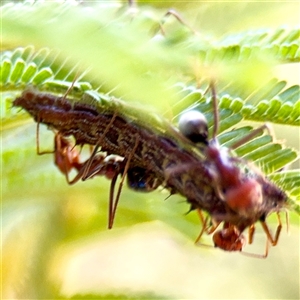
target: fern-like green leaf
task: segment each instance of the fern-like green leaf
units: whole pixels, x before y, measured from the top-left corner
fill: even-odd
[[[273,73],[273,68],[279,64],[299,62],[299,29],[281,25],[292,17],[285,9],[284,4],[234,2],[234,8],[228,3],[172,3],[181,7],[179,13],[186,22],[180,23],[175,17],[170,27],[164,17],[167,4],[162,2],[140,5],[135,10],[115,1],[66,1],[27,1],[23,3],[9,3],[5,0],[1,9],[1,34],[2,40],[0,68],[1,120],[1,163],[4,167],[2,177],[3,294],[5,298],[51,299],[66,298],[156,298],[237,298],[249,297],[296,299],[299,295],[296,261],[299,255],[294,243],[298,233],[298,217],[291,213],[293,236],[287,238],[283,229],[277,248],[271,250],[267,261],[246,258],[203,247],[195,247],[193,241],[200,232],[198,216],[193,213],[183,216],[187,209],[184,199],[174,194],[169,201],[163,201],[167,194],[160,190],[147,194],[133,192],[124,185],[113,231],[106,231],[109,182],[104,178],[96,178],[69,187],[53,163],[53,154],[36,156],[36,126],[27,113],[11,107],[14,99],[30,86],[55,95],[66,95],[78,99],[87,94],[108,102],[115,98],[125,116],[137,119],[155,132],[162,131],[175,134],[170,125],[177,125],[178,116],[185,110],[195,109],[203,112],[208,120],[211,137],[214,120],[209,89],[210,78],[214,76],[219,102],[220,124],[218,139],[223,146],[231,147],[257,127],[252,121],[266,122],[299,126],[300,116],[299,86],[285,81],[285,73],[279,81]],[[268,177],[285,191],[289,197],[287,208],[300,214],[300,170],[286,170],[286,165],[298,158],[298,151],[277,141],[265,131],[234,150],[235,154],[255,163]],[[44,151],[53,152],[53,133],[40,125],[39,146]],[[257,21],[258,11],[265,19],[274,6],[279,10],[274,29]],[[247,14],[240,15],[233,9],[243,7],[250,8],[258,29],[248,29]],[[259,240],[265,235],[255,234],[255,243],[244,252],[263,254],[265,241]],[[261,273],[260,286],[248,279],[246,289],[244,283],[245,267],[252,278]],[[190,30],[194,22],[201,25],[198,30]],[[271,216],[266,220],[272,230],[274,226]],[[204,237],[203,243],[212,245],[210,237]],[[212,278],[206,275],[213,269],[217,275]],[[90,155],[89,149],[83,148],[81,155]],[[233,281],[234,291],[228,288]],[[166,5],[161,11],[158,5]],[[233,263],[236,271],[231,272]]]
[[[273,79],[268,86],[258,90],[249,95],[246,94],[241,91],[239,96],[232,96],[238,93],[230,86],[226,88],[220,88],[220,107],[231,111],[235,118],[239,117],[249,121],[268,122],[289,125],[299,126],[300,114],[299,106],[300,104],[300,86],[296,85],[285,88],[287,84],[284,82]],[[182,88],[182,100],[173,108],[176,115],[182,110],[188,108],[186,106],[195,107],[199,104],[196,103],[202,103],[200,108],[198,109],[204,112],[210,109],[206,102],[207,96],[203,96],[206,86],[202,89],[192,89]],[[229,126],[221,124],[221,128],[223,126],[227,127]],[[231,97],[230,93],[234,93]]]
[[[277,173],[273,173],[270,177],[271,179],[284,189],[288,193],[289,197],[289,204],[290,208],[294,210],[299,214],[300,214],[300,170],[286,170],[288,171],[284,171]]]
[[[37,52],[31,47],[19,48],[11,52],[5,52],[1,64],[1,68],[6,72],[3,76],[1,87],[2,89],[2,124],[7,127],[20,122],[22,118],[27,118],[22,112],[19,118],[20,111],[11,109],[11,101],[23,90],[25,86],[33,84],[43,91],[44,90],[57,94],[64,94],[73,83],[67,80],[75,76],[74,69],[68,69],[66,64],[64,68],[58,68],[57,66],[61,60],[58,56],[57,52],[53,53],[47,49],[42,49]],[[282,90],[287,84],[274,80],[268,85],[271,87],[263,88],[265,92],[257,91],[256,98],[263,97],[277,97],[272,99],[259,101],[257,105],[244,104],[245,102],[238,98],[234,98],[227,95],[221,96],[220,101],[220,117],[221,121],[219,130],[221,143],[223,140],[226,146],[229,146],[243,137],[246,132],[250,132],[251,127],[246,127],[236,130],[232,130],[231,128],[238,125],[243,119],[254,121],[265,121],[269,120],[275,123],[279,123],[284,122],[292,125],[296,125],[300,113],[297,109],[297,105],[293,106],[289,104],[295,97],[299,88],[295,86],[286,90]],[[292,150],[282,148],[281,144],[273,144],[271,140],[261,143],[265,138],[258,138],[237,149],[237,154],[255,162],[262,168],[265,173],[270,174],[295,160],[298,156],[296,152]],[[172,108],[173,113],[180,113],[185,109],[189,108],[191,105],[205,114],[208,120],[209,127],[213,128],[213,117],[211,104],[209,102],[210,96],[204,93],[204,90],[198,89],[192,86],[186,87],[183,84],[179,93],[182,99]],[[73,86],[71,94],[80,98],[84,91],[91,89],[92,85],[87,82],[79,82]],[[30,77],[30,82],[20,84],[20,79],[24,77],[28,69],[34,65],[35,74]],[[126,108],[126,103],[123,109],[125,114]],[[129,113],[133,109],[129,107],[128,112]],[[228,139],[229,133],[233,139]]]
[[[275,30],[254,30],[228,35],[215,43],[216,47],[219,47],[220,52],[226,56],[230,55],[233,60],[240,61],[252,58],[256,56],[266,55],[270,55],[279,61],[284,62],[300,62],[299,50],[300,46],[299,41],[300,29],[298,28],[291,29],[283,28],[279,28]]]

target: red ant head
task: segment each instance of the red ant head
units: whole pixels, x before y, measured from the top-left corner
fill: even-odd
[[[216,231],[213,236],[213,240],[215,247],[221,248],[222,250],[227,251],[242,251],[242,250],[246,243],[246,238],[239,231],[235,226],[230,225],[228,228],[225,228],[221,230]]]

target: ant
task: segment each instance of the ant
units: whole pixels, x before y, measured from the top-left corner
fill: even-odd
[[[134,147],[126,159],[117,155],[107,155],[102,152],[97,152],[103,139],[108,132],[114,121],[117,115],[115,111],[110,121],[94,148],[90,145],[92,152],[90,157],[84,162],[80,164],[80,153],[72,143],[61,132],[56,132],[54,138],[54,151],[40,151],[39,142],[39,130],[40,120],[38,115],[37,119],[36,136],[37,154],[41,155],[50,153],[54,153],[54,163],[65,177],[68,184],[73,185],[81,179],[83,181],[90,179],[96,176],[104,176],[111,181],[110,187],[109,198],[108,225],[108,230],[113,227],[114,220],[124,181],[127,176],[127,184],[131,189],[142,192],[149,192],[155,189],[162,184],[155,176],[155,174],[144,169],[129,165],[139,142],[138,136]],[[62,98],[65,99],[72,89],[77,79],[77,74]],[[121,181],[120,181],[116,197],[114,195],[116,182],[119,175],[121,175]],[[77,171],[77,175],[70,181],[69,174],[73,168]]]
[[[117,207],[121,193],[122,188],[125,177],[127,174],[127,183],[130,188],[136,191],[143,192],[149,192],[156,189],[161,184],[154,175],[153,173],[142,168],[129,165],[130,157],[127,160],[117,155],[111,155],[107,156],[104,152],[99,152],[89,158],[84,162],[80,163],[80,151],[77,150],[76,145],[72,145],[71,141],[59,132],[56,132],[54,138],[54,151],[49,151],[41,152],[39,148],[39,122],[37,125],[37,154],[40,155],[48,153],[54,153],[54,163],[63,175],[64,174],[69,185],[73,185],[81,179],[84,181],[92,178],[96,176],[104,176],[111,181],[109,196],[108,229],[112,229]],[[122,177],[116,197],[114,197],[114,194],[116,182],[119,175]],[[78,172],[72,180],[69,179],[69,174],[73,168]],[[134,148],[131,156],[135,150]]]
[[[197,145],[202,145],[201,148],[206,158],[208,167],[208,172],[212,180],[212,185],[218,198],[225,203],[229,210],[236,216],[231,221],[231,216],[212,215],[211,220],[212,226],[207,226],[208,218],[204,220],[201,209],[197,208],[198,213],[203,226],[201,231],[195,243],[199,241],[203,233],[213,234],[213,240],[215,247],[221,248],[225,251],[241,251],[246,243],[246,239],[242,233],[249,226],[249,244],[252,244],[255,228],[255,222],[259,220],[267,237],[267,243],[264,255],[251,254],[243,252],[244,254],[263,258],[267,257],[269,245],[275,246],[279,238],[282,226],[278,211],[278,226],[274,237],[272,236],[268,227],[265,221],[266,213],[259,215],[262,207],[264,206],[263,199],[263,187],[259,179],[243,176],[237,161],[230,156],[230,152],[250,140],[263,130],[268,128],[266,124],[254,130],[248,135],[229,148],[221,147],[217,139],[219,120],[216,91],[213,82],[209,86],[212,92],[212,99],[214,115],[213,137],[208,141],[208,131],[206,118],[203,114],[197,111],[190,111],[182,115],[179,121],[179,129],[184,136]],[[223,228],[216,231],[217,227],[223,222]],[[247,162],[250,168],[254,168]],[[259,174],[262,172],[256,170]]]

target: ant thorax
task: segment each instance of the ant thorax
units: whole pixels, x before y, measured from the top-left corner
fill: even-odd
[[[247,163],[246,161],[234,156],[228,148],[224,147],[220,147],[219,143],[214,138],[205,150],[205,154],[207,159],[207,164],[209,173],[213,179],[212,183],[219,198],[223,201],[234,211],[241,215],[246,217],[257,213],[262,206],[263,199],[262,186],[258,181],[262,182],[265,179],[259,174],[255,173]]]

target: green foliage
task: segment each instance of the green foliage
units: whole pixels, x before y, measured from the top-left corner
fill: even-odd
[[[114,231],[106,233],[108,184],[104,179],[96,179],[69,187],[53,165],[51,155],[37,156],[35,150],[36,146],[35,127],[29,116],[24,112],[11,107],[12,101],[26,88],[32,85],[43,91],[63,96],[66,92],[79,101],[84,93],[91,92],[111,105],[109,100],[118,98],[123,114],[133,117],[138,113],[141,121],[159,131],[166,130],[172,136],[169,124],[176,125],[179,115],[184,111],[193,108],[202,111],[208,119],[210,133],[213,126],[211,96],[207,88],[211,78],[216,79],[220,117],[219,141],[228,148],[257,126],[256,122],[278,124],[283,132],[286,127],[299,129],[300,113],[299,85],[278,76],[273,67],[283,64],[293,65],[300,61],[299,28],[289,28],[283,21],[274,26],[251,29],[249,25],[236,29],[234,25],[222,35],[217,24],[209,31],[196,26],[194,31],[171,16],[164,18],[165,10],[154,6],[139,5],[136,10],[118,2],[96,1],[92,3],[37,1],[33,3],[5,3],[1,8],[2,36],[0,70],[2,157],[3,172],[2,181],[3,268],[4,272],[3,295],[8,298],[58,298],[102,299],[187,298],[196,298],[196,293],[204,293],[204,283],[200,291],[196,288],[218,264],[210,265],[207,260],[216,260],[225,268],[222,279],[218,283],[224,282],[233,264],[239,264],[233,256],[223,257],[220,251],[212,252],[197,248],[191,242],[199,232],[198,221],[194,213],[183,216],[188,208],[181,197],[174,196],[168,201],[162,201],[167,195],[160,191],[142,195],[124,188]],[[300,214],[300,169],[285,170],[285,166],[298,159],[298,151],[276,140],[269,133],[262,133],[236,149],[236,154],[254,162],[272,180],[286,191],[289,197],[289,209]],[[86,264],[104,270],[105,278],[110,276],[109,260],[116,260],[120,270],[114,273],[114,280],[99,287],[97,282],[90,285],[90,290],[80,289],[80,280],[70,288],[66,282],[74,277],[67,270],[80,259],[79,252],[89,253],[95,248],[105,258],[98,264],[87,260]],[[146,266],[144,261],[136,261],[128,267],[122,263],[133,253],[142,253],[145,259],[151,261],[151,255],[139,243],[139,238],[153,252],[158,251],[155,261],[161,259],[159,248],[166,255],[162,258],[176,257],[163,267],[172,270],[172,262],[179,266],[192,266],[187,271],[189,284],[181,282],[182,288],[174,281],[162,280],[159,278],[172,277],[169,272],[156,269],[143,281],[143,272],[139,273],[138,265]],[[196,4],[188,9],[183,6],[183,14],[193,19],[193,10],[203,14],[216,4]],[[40,143],[43,149],[51,150],[53,146],[53,134],[41,128]],[[292,298],[297,292],[288,276],[281,276],[279,270],[269,271],[287,279],[287,292],[280,291],[283,298]],[[126,277],[131,268],[138,275],[126,284]],[[257,288],[257,283],[249,284],[249,293]],[[260,268],[260,263],[250,261],[247,265]],[[127,245],[123,237],[128,237],[134,246]],[[120,245],[124,247],[124,258],[118,251]],[[249,3],[249,16],[256,14]],[[240,290],[237,297],[244,298],[244,290]],[[242,262],[240,272],[244,274],[245,266]],[[138,227],[153,221],[152,226]],[[288,262],[284,253],[284,269]],[[96,260],[99,255],[94,253],[90,255]],[[270,281],[268,272],[264,284]],[[217,294],[208,291],[209,298]],[[271,261],[268,270],[276,265]],[[95,241],[100,241],[100,246],[94,246]],[[204,18],[213,19],[213,13]],[[256,297],[255,292],[248,297]],[[291,258],[292,267],[296,265]],[[199,275],[199,269],[205,270]],[[146,265],[149,270],[153,265]]]
[[[207,51],[200,49],[200,54],[204,59],[215,59],[215,57],[221,57],[227,61],[233,62],[238,61],[238,62],[250,60],[257,57],[262,57],[264,54],[267,57],[271,55],[277,60],[282,63],[299,62],[300,58],[299,41],[299,29],[289,30],[285,28],[279,28],[274,30],[264,29],[254,30],[250,30],[236,34],[225,35],[224,37],[217,41],[212,43],[214,48]]]

